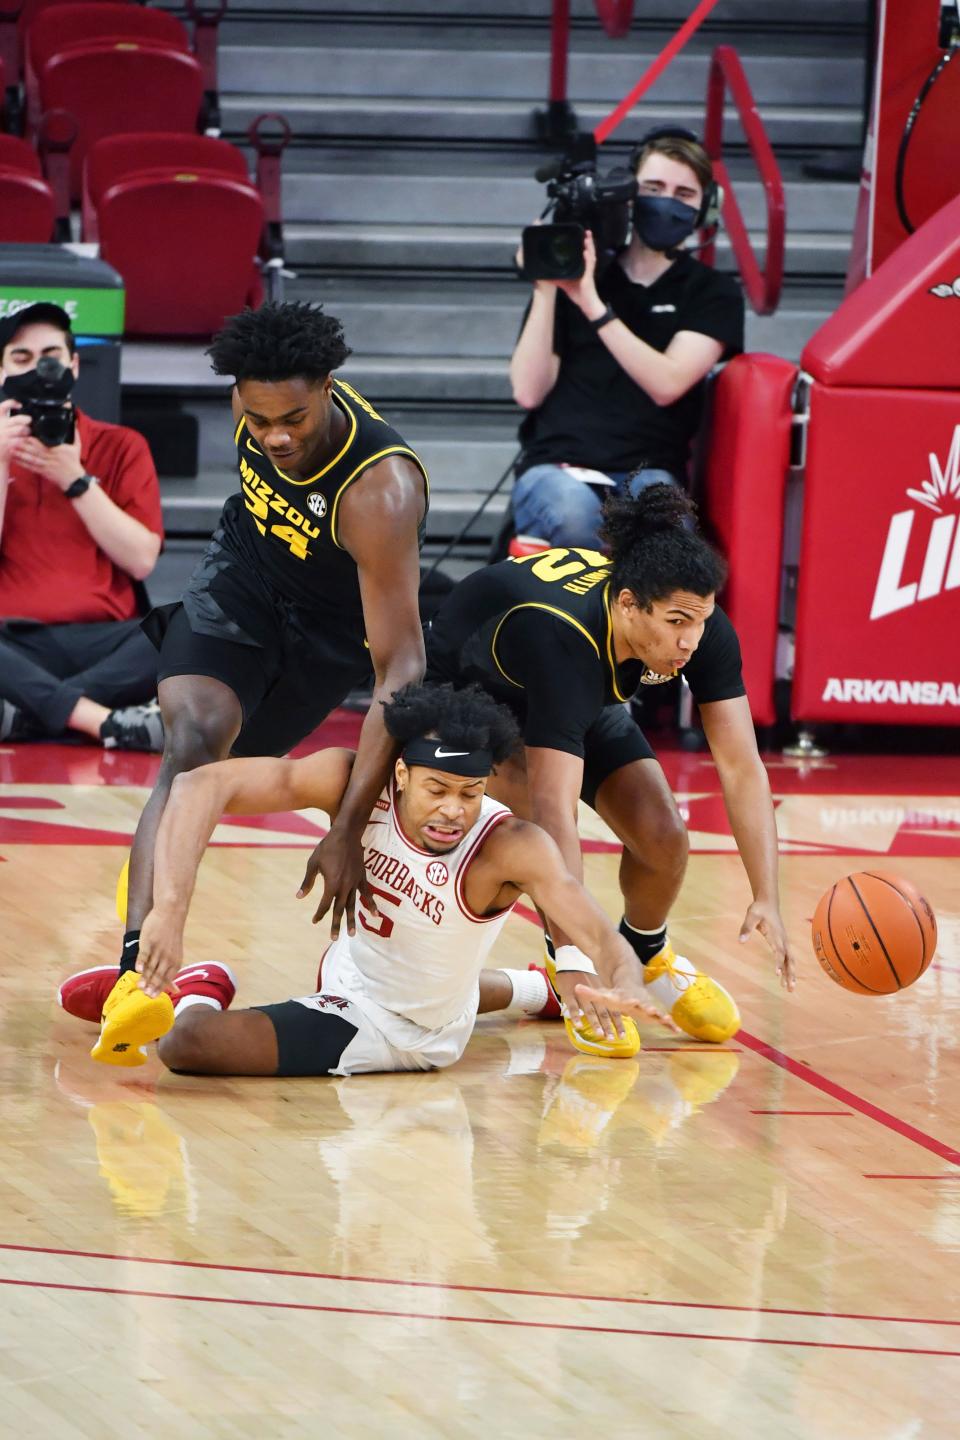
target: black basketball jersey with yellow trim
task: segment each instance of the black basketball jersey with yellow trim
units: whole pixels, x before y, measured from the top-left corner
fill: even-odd
[[[252,437],[243,418],[235,429],[241,489],[225,503],[218,535],[221,541],[250,561],[283,597],[311,610],[363,613],[356,563],[343,546],[338,531],[340,507],[346,491],[372,467],[389,456],[407,457],[422,471],[427,502],[430,484],[425,466],[415,452],[352,386],[334,377],[332,395],[348,426],[339,451],[315,474],[301,481],[279,470]],[[423,524],[418,535],[422,544]]]
[[[560,703],[579,716],[584,728],[606,706],[628,699],[642,684],[656,684],[666,680],[635,659],[618,664],[614,654],[610,599],[611,561],[600,552],[579,548],[556,548],[536,555],[508,560],[474,573],[459,584],[434,616],[427,639],[428,678],[464,683],[475,681],[524,716],[529,703]],[[683,670],[695,698],[702,703],[744,695],[739,643],[727,615],[717,606],[705,625],[700,645]],[[545,667],[554,669],[563,686],[541,684]]]

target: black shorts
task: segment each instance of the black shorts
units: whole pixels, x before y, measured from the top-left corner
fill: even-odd
[[[617,770],[637,760],[655,759],[652,748],[626,707],[621,704],[613,704],[604,708],[584,737],[584,772],[580,798],[594,809],[597,792],[604,781]]]
[[[210,548],[190,581],[182,602],[157,608],[143,621],[143,629],[159,650],[158,681],[181,675],[203,675],[219,680],[233,691],[241,706],[244,724],[231,752],[237,755],[282,755],[311,733],[351,690],[368,678],[372,665],[363,640],[362,623],[351,616],[329,619],[311,616],[281,596],[244,562],[225,559]]]

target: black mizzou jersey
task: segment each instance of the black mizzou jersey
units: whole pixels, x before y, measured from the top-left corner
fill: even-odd
[[[220,537],[228,547],[241,552],[284,598],[311,610],[363,613],[356,562],[343,547],[338,528],[340,507],[347,489],[384,458],[395,455],[409,458],[423,473],[427,500],[430,488],[426,470],[418,456],[357,391],[336,377],[333,381],[333,400],[347,421],[346,434],[338,453],[310,478],[296,479],[276,468],[251,435],[243,418],[235,429],[241,490],[225,502]]]
[[[615,662],[610,605],[610,560],[599,552],[580,548],[557,548],[535,555],[508,560],[474,573],[458,585],[436,613],[427,637],[428,678],[462,684],[474,682],[508,705],[523,721],[525,743],[583,755],[583,737],[605,707],[628,699],[640,686],[670,679],[648,670],[642,661]],[[706,623],[700,645],[683,670],[695,699],[702,703],[744,695],[739,644],[729,618],[717,607]]]

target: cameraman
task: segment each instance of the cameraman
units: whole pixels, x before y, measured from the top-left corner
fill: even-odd
[[[529,413],[520,426],[521,455],[512,499],[517,532],[539,537],[556,546],[597,546],[603,496],[611,486],[637,493],[651,483],[685,481],[691,441],[701,420],[704,378],[720,359],[742,350],[745,307],[737,281],[704,265],[679,247],[703,222],[714,187],[710,159],[690,131],[654,131],[639,144],[632,161],[638,187],[630,243],[598,273],[594,236],[586,230],[583,277],[573,281],[534,281],[533,295],[510,365],[514,401]]]
[[[8,396],[0,406],[0,741],[55,736],[69,730],[83,733],[109,748],[161,750],[162,724],[157,707],[146,703],[156,694],[157,654],[138,626],[143,582],[154,568],[162,543],[159,485],[145,439],[130,429],[93,420],[75,408],[68,397],[80,367],[68,314],[57,305],[38,302],[0,322],[0,379]],[[41,430],[48,443],[37,438],[36,401],[47,399]]]

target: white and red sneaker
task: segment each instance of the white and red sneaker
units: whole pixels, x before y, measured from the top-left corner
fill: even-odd
[[[234,975],[228,966],[220,962],[207,961],[184,967],[174,978],[172,987],[174,1004],[185,997],[203,998],[216,1002],[222,1010],[227,1010],[236,995],[236,983]]]
[[[99,1025],[104,1002],[119,978],[119,969],[116,965],[95,967],[81,971],[69,977],[60,986],[57,993],[58,1002],[71,1016]]]
[[[63,982],[58,990],[58,1001],[62,1008],[74,1017],[99,1025],[102,1018],[103,1005],[117,981],[120,972],[116,966],[100,966],[76,973]],[[190,995],[215,1000],[222,1009],[227,1009],[235,997],[236,983],[230,968],[219,962],[205,962],[185,967],[174,978],[175,1000]]]

